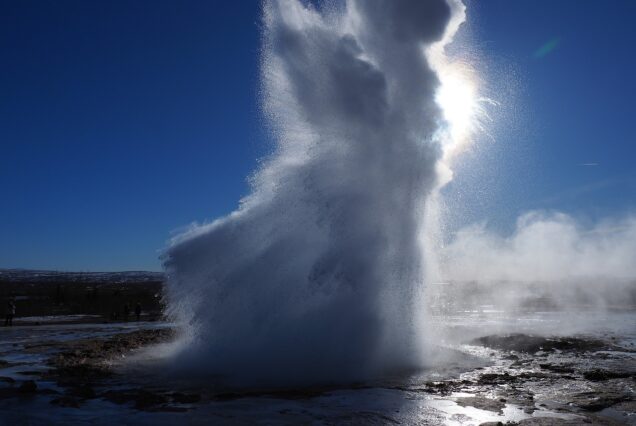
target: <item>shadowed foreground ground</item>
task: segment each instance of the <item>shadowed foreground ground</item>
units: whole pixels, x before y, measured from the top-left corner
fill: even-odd
[[[110,424],[116,419],[124,424],[171,424],[181,418],[192,424],[205,424],[205,419],[224,424],[435,424],[479,425],[490,421],[524,425],[565,424],[632,424],[636,422],[634,390],[636,373],[636,349],[633,342],[622,341],[615,336],[595,337],[585,336],[548,338],[523,334],[491,335],[472,340],[454,348],[473,360],[423,373],[419,376],[337,387],[301,389],[229,389],[194,386],[149,378],[147,374],[136,376],[123,360],[152,345],[174,339],[174,330],[159,322],[101,326],[79,325],[3,328],[0,356],[0,409],[4,414],[0,424],[63,424],[70,421]],[[106,413],[111,416],[107,422],[101,417]]]
[[[422,424],[473,425],[502,423],[523,425],[636,424],[636,310],[632,307],[611,311],[547,311],[544,303],[541,308],[509,311],[489,306],[476,309],[453,306],[430,317],[431,327],[444,331],[432,346],[432,367],[406,377],[394,377],[372,382],[303,389],[240,389],[225,387],[219,377],[192,379],[164,374],[171,369],[156,356],[176,337],[176,327],[162,319],[162,277],[156,274],[136,273],[114,274],[69,274],[4,271],[0,276],[0,297],[11,297],[17,301],[16,327],[0,327],[0,425],[123,424],[127,425],[218,424],[316,424],[351,425]],[[144,306],[141,321],[125,321],[120,310],[125,302],[138,300]],[[489,304],[496,298],[484,297]],[[454,296],[449,301],[462,301]]]

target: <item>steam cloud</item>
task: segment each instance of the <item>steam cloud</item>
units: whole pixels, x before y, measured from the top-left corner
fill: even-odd
[[[503,236],[487,229],[484,224],[471,225],[457,232],[454,239],[443,251],[443,277],[454,282],[472,283],[474,291],[486,292],[489,303],[513,306],[522,305],[529,300],[540,298],[548,299],[553,307],[568,309],[592,304],[598,307],[629,305],[636,302],[636,218],[632,216],[611,220],[607,219],[587,227],[564,213],[529,212],[518,219],[515,231],[510,236]],[[504,282],[507,288],[501,289]]]
[[[439,182],[437,171],[443,150],[436,134],[444,120],[433,96],[440,83],[425,54],[426,48],[451,36],[463,18],[463,5],[457,0],[348,0],[344,7],[321,12],[296,0],[270,0],[264,4],[264,45],[262,71],[264,110],[278,142],[275,152],[252,177],[252,193],[242,201],[239,210],[210,224],[194,227],[174,240],[166,253],[169,311],[189,327],[190,337],[180,354],[181,363],[200,373],[222,374],[239,381],[263,384],[354,380],[420,365],[422,361],[421,296],[427,270],[423,221]]]
[[[478,279],[494,281],[498,280],[517,281],[559,281],[595,277],[620,280],[636,279],[636,218],[630,217],[620,220],[606,220],[586,229],[565,213],[529,212],[518,219],[515,232],[510,236],[504,237],[486,229],[484,224],[473,225],[458,232],[456,237],[444,251],[448,261],[445,276],[454,280],[467,281]]]

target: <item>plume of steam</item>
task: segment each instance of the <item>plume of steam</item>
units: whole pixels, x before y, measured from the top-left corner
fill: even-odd
[[[485,292],[490,302],[516,307],[540,298],[553,307],[566,309],[589,305],[597,307],[633,305],[636,300],[636,218],[631,216],[618,220],[605,220],[588,227],[583,226],[570,216],[563,213],[530,212],[523,215],[518,219],[515,231],[510,236],[503,236],[488,230],[484,224],[472,225],[459,231],[443,252],[443,274],[449,281],[471,283],[473,295],[480,291]]]
[[[173,240],[165,255],[170,313],[187,326],[189,338],[179,355],[182,364],[199,373],[222,374],[240,382],[270,384],[354,380],[422,364],[422,332],[418,316],[422,287],[427,272],[422,219],[438,183],[437,169],[443,152],[435,133],[443,121],[434,97],[439,81],[424,52],[433,44],[450,38],[464,16],[460,0],[349,0],[343,9],[323,13],[297,0],[271,0],[264,3],[265,26],[262,71],[264,110],[277,141],[276,151],[252,177],[252,192],[234,213],[203,226],[196,226]]]

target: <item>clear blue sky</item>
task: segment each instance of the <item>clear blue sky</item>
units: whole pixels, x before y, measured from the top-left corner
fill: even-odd
[[[636,56],[632,53],[636,44],[636,31],[630,21],[636,14],[636,2],[629,0],[611,0],[600,2],[569,0],[473,0],[468,3],[468,32],[485,70],[485,78],[491,88],[490,95],[502,105],[493,109],[495,141],[481,138],[470,166],[459,172],[451,190],[461,191],[467,209],[458,212],[459,222],[484,220],[506,233],[523,211],[540,209],[564,211],[585,224],[607,217],[618,217],[633,213],[636,206],[636,126],[634,120],[636,92]]]
[[[248,189],[245,178],[271,146],[263,129],[258,107],[259,1],[135,1],[119,0],[37,1],[4,2],[0,22],[0,148],[0,267],[44,268],[82,270],[161,269],[157,256],[174,230],[193,221],[206,221],[232,211]],[[632,0],[595,2],[548,0],[469,1],[469,32],[494,98],[500,102],[495,142],[484,138],[459,172],[450,192],[461,191],[466,204],[457,221],[486,220],[505,231],[524,210],[544,208],[564,211],[586,220],[628,214],[636,208],[636,130],[635,107],[636,33],[632,26],[636,3]]]

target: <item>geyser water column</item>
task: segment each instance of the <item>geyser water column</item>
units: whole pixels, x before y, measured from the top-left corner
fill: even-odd
[[[252,178],[252,193],[243,199],[238,210],[207,225],[196,226],[173,240],[165,255],[168,286],[169,311],[186,329],[176,365],[200,373],[219,374],[243,384],[298,384],[358,380],[420,366],[423,362],[422,323],[418,314],[423,308],[421,296],[427,273],[423,225],[428,201],[439,185],[439,164],[445,154],[439,129],[446,123],[435,97],[440,82],[425,53],[431,45],[445,41],[463,18],[463,4],[441,0],[351,0],[322,12],[299,0],[273,0],[264,2],[263,109],[277,141],[276,149]]]

